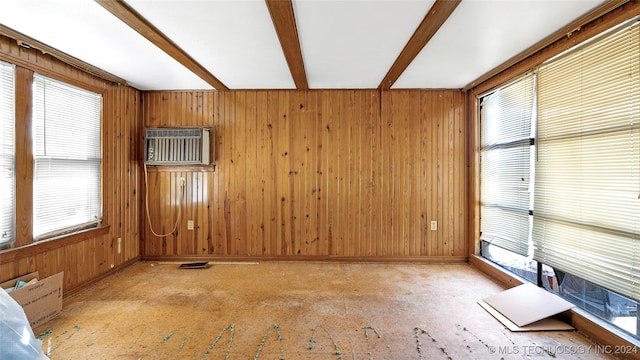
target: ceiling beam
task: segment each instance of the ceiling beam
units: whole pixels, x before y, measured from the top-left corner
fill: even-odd
[[[304,65],[293,7],[292,0],[265,0],[269,11],[293,79],[298,90],[308,90],[308,84]]]
[[[230,90],[225,85],[166,36],[153,25],[122,0],[94,0],[99,4],[137,32],[162,50],[213,87],[218,90]]]
[[[397,81],[400,76],[444,23],[462,0],[436,0],[435,2],[414,33],[378,87],[379,90],[388,90]]]

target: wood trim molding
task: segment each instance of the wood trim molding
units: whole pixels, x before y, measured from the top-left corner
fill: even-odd
[[[5,52],[0,49],[0,60],[6,61],[15,65],[61,81],[91,91],[103,94],[108,83],[104,78],[94,83],[80,80],[71,73],[61,73],[54,70],[49,66],[50,62],[46,61],[42,61],[42,57],[48,58],[54,60],[61,61],[49,53],[44,54],[40,54],[38,50],[34,49],[21,48],[20,53]],[[0,41],[7,39],[13,42],[15,39],[0,34]],[[89,73],[81,69],[77,71],[86,73],[93,77],[97,76]],[[19,55],[25,52],[30,54],[24,58]],[[69,64],[64,64],[70,67],[75,67]]]
[[[461,0],[436,0],[435,2],[414,33],[378,87],[379,90],[389,90],[391,87],[430,40],[458,6]]]
[[[532,46],[465,86],[463,90],[472,90],[476,95],[489,90],[541,64],[545,61],[571,48],[616,25],[640,15],[640,1],[634,0],[611,0]]]
[[[31,244],[33,240],[32,232],[33,228],[33,160],[32,117],[33,100],[32,93],[34,71],[16,66],[15,71],[15,155],[15,200],[20,199],[15,203],[16,229],[16,237],[15,246],[19,247]]]
[[[229,90],[225,85],[165,35],[158,29],[122,0],[94,0],[99,4],[137,32],[184,66],[212,86],[217,90]]]
[[[57,59],[80,70],[108,81],[119,84],[127,84],[126,80],[123,79],[112,74],[87,63],[54,48],[19,32],[0,24],[0,34],[15,40],[19,46],[28,49],[33,49],[38,50],[43,54],[48,54]]]
[[[337,262],[353,263],[357,262],[361,263],[364,262],[373,263],[378,262],[401,263],[419,263],[442,264],[464,264],[468,263],[468,256],[426,256],[390,257],[361,257],[339,256],[240,256],[221,256],[209,255],[205,256],[199,255],[167,255],[165,256],[142,256],[141,260],[145,261],[176,262],[188,262],[209,261],[214,262],[218,261],[222,262],[229,261],[247,262],[268,261],[304,261]]]
[[[27,245],[5,250],[0,252],[0,264],[12,262],[28,257],[36,255],[41,253],[58,249],[107,234],[110,232],[110,226],[107,225],[82,231],[45,240]]]
[[[300,44],[293,8],[292,0],[265,0],[286,59],[292,76],[298,90],[309,90]]]

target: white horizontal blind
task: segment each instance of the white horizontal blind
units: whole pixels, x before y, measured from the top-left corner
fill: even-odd
[[[538,72],[538,156],[537,161],[533,237],[535,259],[640,302],[640,25],[636,23],[600,39],[572,53],[541,67]]]
[[[531,198],[530,193],[530,171],[533,106],[534,83],[532,74],[528,74],[515,82],[483,98],[481,116],[480,183],[481,187],[480,194],[481,239],[524,256],[529,254],[530,225],[529,214]]]
[[[36,74],[34,78],[34,101],[33,122],[34,144],[34,205],[33,236],[37,240],[67,231],[92,225],[101,221],[101,151],[100,142],[101,96],[97,94]]]
[[[0,200],[0,248],[4,247],[15,240],[15,144],[14,136],[15,120],[14,102],[15,94],[15,66],[0,61],[0,187],[1,191]]]

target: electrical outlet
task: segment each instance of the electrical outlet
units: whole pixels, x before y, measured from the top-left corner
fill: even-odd
[[[432,220],[430,224],[430,229],[434,231],[437,230],[437,222],[436,220]]]
[[[123,239],[119,238],[117,240],[117,253],[120,254],[121,252],[121,240]]]
[[[187,230],[194,230],[194,220],[188,220],[187,223]]]
[[[181,177],[180,180],[180,185],[183,189],[186,185],[186,179],[183,177]]]

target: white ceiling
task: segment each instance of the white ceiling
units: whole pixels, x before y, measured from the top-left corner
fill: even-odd
[[[463,0],[453,13],[394,84],[392,88],[461,88],[606,1],[602,0]],[[307,80],[310,88],[377,88],[406,44],[433,4],[435,0],[293,0],[293,7]],[[128,4],[230,89],[294,89],[295,85],[284,55],[265,0],[124,0]],[[210,85],[133,30],[96,2],[87,0],[2,0],[0,23],[39,41],[126,80],[132,86],[141,90],[186,90],[213,89]]]

